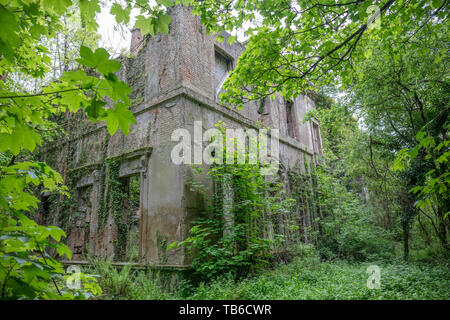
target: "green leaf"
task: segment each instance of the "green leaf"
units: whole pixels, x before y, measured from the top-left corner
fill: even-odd
[[[158,17],[158,26],[161,32],[165,34],[168,34],[169,30],[169,26],[172,20],[170,16],[166,14],[164,14]]]
[[[411,159],[414,159],[418,154],[419,150],[417,146],[416,147],[410,150],[409,151],[408,153]]]
[[[121,100],[128,105],[130,104],[130,101],[128,96],[131,92],[131,88],[124,82],[119,80],[115,74],[110,73],[104,77],[107,81],[108,85],[112,90],[113,91],[108,91],[108,95],[115,101]]]
[[[136,17],[136,21],[134,27],[136,29],[140,29],[141,35],[145,35],[150,33],[153,37],[156,33],[155,26],[155,20],[152,16],[147,18],[141,15],[140,15]]]
[[[36,263],[34,263],[30,265],[23,266],[22,269],[24,273],[24,281],[28,283],[30,283],[37,277],[38,277],[44,280],[49,280],[50,276],[48,272],[44,271],[43,270],[42,266],[40,266]]]
[[[168,7],[172,6],[173,4],[173,0],[157,0],[155,1],[159,4],[157,5],[162,5]]]
[[[108,110],[108,114],[106,120],[106,125],[107,129],[111,136],[114,135],[118,128],[119,124],[119,122],[117,116],[114,112],[113,110]]]
[[[94,54],[91,49],[85,46],[81,46],[80,49],[80,53],[81,59],[77,59],[78,62],[86,67],[95,68],[96,64]]]
[[[73,92],[69,92],[62,94],[62,96],[60,100],[60,103],[66,105],[68,108],[70,112],[76,112],[81,108],[83,108],[84,104],[84,103],[88,103],[86,97],[81,95],[78,92],[74,91]]]
[[[61,239],[61,237],[66,236],[66,233],[60,228],[53,226],[49,226],[48,228],[50,232],[50,236],[52,236],[58,243]]]
[[[43,3],[44,8],[46,8],[48,10],[53,11],[58,14],[62,14],[66,12],[69,6],[70,7],[72,4],[73,3],[69,0],[44,0]]]
[[[437,9],[438,8],[442,6],[443,2],[443,0],[433,0],[432,2],[432,6]]]
[[[108,108],[108,114],[106,119],[106,123],[108,131],[112,136],[116,132],[118,128],[127,136],[129,132],[130,124],[136,124],[136,121],[132,112],[128,110],[125,104],[121,103],[117,103],[114,108],[114,110]]]
[[[72,259],[72,253],[70,249],[63,243],[58,243],[56,248],[58,253],[62,258],[63,255],[67,255],[66,256],[69,260]]]
[[[235,36],[231,36],[229,37],[227,42],[229,43],[227,44],[231,44],[230,45],[237,41],[236,37]]]
[[[426,132],[424,131],[419,131],[416,136],[416,140],[419,141],[426,135]]]
[[[34,150],[36,146],[41,144],[41,138],[37,132],[32,128],[28,125],[16,122],[16,126],[12,129],[11,133],[0,133],[0,151],[4,152],[11,151],[14,155],[18,155],[21,149],[26,149],[30,151]]]
[[[8,286],[12,289],[14,294],[18,296],[24,296],[33,299],[36,297],[36,292],[35,288],[21,279],[17,277],[13,276],[8,279]]]
[[[114,3],[111,8],[110,13],[110,14],[115,16],[116,22],[120,24],[120,23],[124,23],[126,24],[130,21],[130,17],[131,7],[127,6],[124,10],[121,5],[117,3]]]
[[[78,62],[83,65],[92,68],[97,68],[99,72],[105,75],[116,72],[120,69],[121,65],[118,61],[114,60],[109,60],[109,53],[103,48],[99,48],[94,52],[89,48],[85,46],[80,46],[80,53],[81,59],[77,59]]]
[[[216,37],[216,41],[218,41],[220,43],[224,43],[224,37],[221,35],[217,35]]]
[[[85,110],[90,119],[95,121],[103,114],[104,108],[103,108],[106,104],[106,102],[96,99],[92,99],[90,104]]]
[[[16,19],[15,15],[8,10],[2,5],[0,5],[0,19],[1,23],[0,34],[0,39],[6,44],[13,46],[19,45],[20,41],[20,38],[17,32],[18,30],[18,23]],[[0,47],[0,50],[5,49]]]
[[[114,60],[104,60],[103,62],[99,63],[97,67],[100,72],[105,75],[110,74],[108,73],[113,73],[117,71],[121,68],[121,64],[118,61]]]
[[[98,26],[95,20],[96,13],[99,13],[101,10],[98,0],[79,0],[78,5],[80,9],[80,12],[82,20],[88,31],[94,31],[96,30]]]

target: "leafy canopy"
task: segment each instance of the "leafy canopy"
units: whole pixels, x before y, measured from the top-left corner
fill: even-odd
[[[254,100],[275,93],[280,93],[288,98],[312,88],[317,88],[324,84],[335,84],[350,85],[354,76],[353,67],[371,55],[369,43],[390,41],[405,42],[426,24],[438,24],[448,18],[447,0],[428,1],[386,0],[369,1],[365,0],[346,1],[330,0],[304,1],[276,0],[231,0],[217,0],[213,1],[187,1],[193,8],[194,14],[198,14],[209,33],[224,29],[231,32],[245,31],[248,41],[245,51],[240,57],[236,68],[225,84],[227,92],[223,97],[225,101],[239,105],[248,100]]]
[[[68,197],[67,189],[60,174],[44,163],[35,161],[33,155],[38,146],[42,145],[48,132],[56,128],[52,120],[65,113],[83,111],[92,122],[104,121],[111,136],[119,129],[127,136],[131,124],[137,124],[129,108],[131,104],[129,96],[131,88],[114,74],[121,68],[121,64],[110,57],[109,53],[103,48],[92,49],[82,44],[77,60],[79,67],[72,70],[66,70],[61,76],[38,91],[30,92],[15,82],[16,75],[23,75],[38,82],[43,80],[52,68],[52,52],[44,45],[46,40],[52,39],[64,33],[64,22],[66,17],[78,10],[85,30],[93,33],[98,28],[95,17],[100,11],[100,0],[0,0],[0,226],[0,296],[12,298],[85,298],[101,292],[92,277],[81,274],[85,293],[65,287],[64,271],[61,264],[46,251],[53,249],[57,255],[71,258],[71,252],[60,240],[67,235],[57,227],[42,226],[30,219],[39,202],[36,191],[57,193]],[[157,1],[156,5],[149,5],[146,0],[126,1],[124,9],[118,0],[111,6],[111,12],[119,23],[128,23],[131,8],[137,8],[141,11],[137,18],[136,26],[153,35],[159,32],[168,33],[171,20],[165,11],[172,1]]]

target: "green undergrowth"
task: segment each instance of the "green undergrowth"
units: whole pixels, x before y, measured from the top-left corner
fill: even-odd
[[[450,275],[449,271],[450,263],[443,261],[430,263],[418,262],[411,262],[407,264],[399,260],[372,262],[353,263],[342,260],[330,261],[321,261],[313,248],[309,250],[304,250],[302,256],[297,256],[289,264],[280,264],[271,269],[259,273],[236,282],[232,276],[223,276],[208,283],[202,283],[196,286],[187,281],[181,281],[178,290],[170,292],[164,290],[151,272],[142,270],[133,270],[126,267],[118,269],[113,267],[107,262],[97,261],[94,265],[94,271],[100,275],[100,284],[103,290],[103,296],[99,299],[142,299],[146,300],[167,299],[185,299],[250,300],[256,299],[261,300],[293,299],[297,300],[312,299],[322,300],[349,299],[365,300],[370,299],[381,300],[450,299]],[[381,272],[380,289],[369,289],[366,284],[370,274],[366,271],[371,264],[379,267]]]
[[[129,266],[117,267],[113,266],[110,260],[93,260],[89,270],[99,276],[99,283],[102,288],[102,294],[98,299],[109,300],[125,300],[129,299],[138,300],[149,300],[172,299],[174,298],[174,294],[169,293],[164,290],[153,273],[151,271],[134,269]]]
[[[273,270],[262,274],[236,283],[232,279],[224,277],[215,281],[208,285],[202,285],[188,298],[197,299],[269,299],[316,299],[320,300],[349,299],[401,299],[450,299],[450,277],[448,264],[431,265],[405,264],[400,262],[386,263],[375,263],[381,270],[380,289],[368,289],[367,280],[370,276],[366,271],[372,263],[365,263],[352,264],[345,261],[323,262],[316,258],[303,259],[297,258],[289,264],[279,266]]]

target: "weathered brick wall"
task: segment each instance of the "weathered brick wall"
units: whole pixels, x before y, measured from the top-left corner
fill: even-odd
[[[188,8],[176,7],[171,10],[173,21],[168,35],[148,37],[142,41],[142,47],[133,58],[121,58],[123,67],[118,73],[119,78],[128,82],[133,90],[131,97],[133,104],[132,110],[138,124],[132,125],[129,135],[125,137],[120,131],[110,138],[103,123],[93,124],[80,114],[68,116],[66,128],[69,137],[43,148],[41,157],[61,173],[72,190],[73,196],[69,201],[58,197],[52,200],[56,203],[53,219],[45,220],[63,225],[68,233],[68,243],[71,249],[77,252],[73,259],[83,259],[87,256],[113,256],[117,250],[117,243],[120,239],[120,230],[117,219],[112,212],[105,212],[103,208],[108,201],[109,179],[110,175],[108,163],[115,161],[120,164],[118,179],[124,179],[132,175],[140,177],[140,218],[139,247],[140,261],[155,264],[183,265],[190,262],[181,249],[166,252],[164,246],[173,241],[183,240],[187,235],[192,218],[197,215],[201,207],[198,194],[189,191],[188,181],[193,175],[190,165],[175,165],[170,160],[171,149],[178,143],[171,141],[172,132],[179,128],[186,128],[193,134],[194,121],[202,121],[204,130],[211,128],[219,121],[223,121],[233,128],[256,128],[258,122],[280,130],[280,157],[284,171],[297,165],[304,170],[304,160],[311,161],[312,142],[309,123],[301,124],[302,119],[307,110],[314,107],[312,101],[302,95],[293,102],[293,115],[295,122],[296,139],[288,137],[285,102],[280,96],[273,100],[267,99],[264,114],[258,114],[259,102],[248,103],[241,111],[217,103],[215,93],[215,56],[217,50],[236,61],[245,48],[240,44],[218,43],[213,35],[207,35],[197,16],[193,17]],[[212,184],[203,176],[198,176],[206,184]],[[142,40],[134,38],[135,43]]]

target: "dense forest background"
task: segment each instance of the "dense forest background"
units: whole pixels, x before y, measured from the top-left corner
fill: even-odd
[[[175,4],[190,5],[209,32],[231,31],[233,42],[241,31],[248,40],[247,48],[225,84],[224,102],[240,107],[245,101],[261,99],[277,93],[288,99],[301,92],[309,92],[318,107],[303,120],[313,117],[320,121],[324,153],[319,165],[310,170],[314,188],[311,196],[316,207],[310,238],[289,247],[288,254],[279,256],[268,254],[275,243],[263,243],[257,238],[247,250],[227,249],[226,241],[242,241],[238,223],[234,233],[236,238],[222,240],[212,245],[208,242],[209,233],[219,231],[211,219],[200,220],[188,240],[170,247],[182,245],[199,253],[195,263],[196,281],[184,281],[175,289],[166,290],[158,275],[125,267],[117,270],[109,261],[98,260],[78,276],[83,284],[81,290],[69,285],[72,275],[66,272],[56,256],[72,256],[64,242],[65,232],[56,226],[42,226],[32,219],[39,200],[35,191],[59,193],[63,197],[70,195],[60,174],[35,158],[38,147],[64,134],[60,121],[65,113],[84,112],[93,122],[104,121],[111,136],[119,129],[126,135],[135,120],[130,110],[129,87],[113,74],[122,66],[110,56],[116,48],[101,49],[95,16],[100,12],[100,1],[0,0],[0,296],[5,299],[116,298],[152,299],[194,298],[207,299],[448,299],[450,295],[450,212],[448,159],[450,155],[449,125],[450,89],[448,66],[449,37],[448,4],[446,0],[333,1],[329,0],[305,1],[270,0],[264,1],[111,1],[108,6],[118,25],[130,27],[131,12],[136,12],[134,26],[144,34],[168,33],[171,20],[166,9]],[[233,169],[242,189],[265,183],[251,168],[245,166]],[[381,269],[381,287],[373,290],[366,285],[368,267],[374,265]],[[269,205],[277,212],[282,212],[290,201],[278,190],[273,190]],[[257,194],[250,200],[262,203],[265,197]],[[223,176],[222,168],[215,168],[210,174]],[[105,105],[105,96],[114,102],[112,108]],[[246,208],[245,215],[256,215]]]

